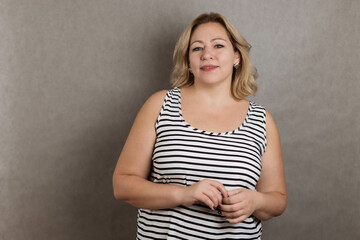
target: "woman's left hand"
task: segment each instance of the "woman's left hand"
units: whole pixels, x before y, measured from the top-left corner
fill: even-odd
[[[228,191],[229,197],[223,198],[221,206],[221,210],[222,214],[221,215],[226,217],[228,222],[233,224],[241,222],[248,218],[257,208],[257,204],[258,192],[252,190],[246,189],[236,189]]]

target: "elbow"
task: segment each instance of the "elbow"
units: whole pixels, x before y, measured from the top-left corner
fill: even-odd
[[[125,201],[126,203],[128,199],[126,197],[124,193],[124,191],[122,191],[114,185],[113,190],[113,194],[115,199],[118,200]]]
[[[262,216],[260,220],[265,221],[271,219],[275,217],[277,217],[283,214],[286,208],[286,203],[285,205],[278,209],[279,210],[275,212],[270,214],[265,214]]]
[[[279,197],[277,203],[275,207],[273,207],[271,211],[260,211],[254,214],[255,217],[262,221],[266,221],[273,218],[281,215],[285,212],[287,205],[287,195],[286,193],[284,194],[280,194],[281,197]]]
[[[275,217],[279,216],[285,212],[287,204],[287,194],[286,192],[281,194],[282,196],[281,201],[279,202],[281,202],[278,214]]]
[[[113,185],[113,194],[115,199],[118,200],[125,200],[120,187],[118,183],[120,182],[118,178],[119,177],[114,174],[113,177],[113,181],[112,179]]]
[[[118,200],[125,202],[136,207],[128,197],[125,193],[124,195],[124,191],[120,191],[119,189],[114,186],[113,190],[113,194],[115,199]]]
[[[116,189],[117,188],[113,187],[113,194],[115,199],[118,200],[122,200],[121,195]]]
[[[114,188],[113,192],[114,196],[115,199],[118,200],[123,200],[122,196],[121,196],[120,192],[119,192]]]
[[[272,218],[280,216],[285,211],[285,207],[284,209],[279,211],[279,212],[270,213],[260,212],[256,214],[253,215],[258,219],[262,221],[266,221],[272,219]]]
[[[278,200],[278,205],[276,210],[271,215],[268,219],[265,220],[267,220],[271,218],[276,217],[281,215],[285,212],[287,205],[287,194],[285,193],[280,193],[280,196]]]

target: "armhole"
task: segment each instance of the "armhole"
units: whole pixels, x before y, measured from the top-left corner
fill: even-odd
[[[159,122],[160,124],[161,118],[165,110],[166,103],[169,97],[169,92],[171,91],[168,91],[165,96],[163,102],[162,106],[156,121],[155,126],[156,133],[157,133]]]
[[[264,108],[264,118],[263,122],[264,126],[264,140],[265,138],[264,143],[263,150],[261,155],[262,155],[266,152],[267,142],[267,136],[266,131],[267,133],[266,122],[266,108]]]

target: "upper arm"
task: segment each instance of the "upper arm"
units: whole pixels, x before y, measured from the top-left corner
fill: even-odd
[[[114,176],[119,175],[136,175],[147,179],[151,166],[151,158],[156,138],[155,124],[163,103],[167,90],[162,90],[152,95],[144,104],[138,113],[122,150],[115,169]]]
[[[266,150],[261,159],[262,163],[262,168],[259,181],[256,188],[260,192],[268,192],[275,191],[286,195],[286,187],[285,180],[284,167],[281,150],[281,146],[279,133],[273,118],[271,114],[266,110],[266,127],[267,145]]]

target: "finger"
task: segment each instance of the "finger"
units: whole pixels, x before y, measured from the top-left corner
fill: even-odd
[[[220,209],[220,204],[221,206],[222,201],[222,197],[223,199],[221,192],[218,191],[218,189],[214,189],[214,191],[216,198],[216,207],[219,208],[219,209],[216,210],[219,210]]]
[[[238,195],[233,195],[227,198],[224,198],[222,202],[225,205],[233,205],[238,203],[241,201],[238,199]]]
[[[232,189],[234,190],[229,190],[228,193],[229,197],[239,194],[242,190],[243,189]]]
[[[238,211],[241,209],[241,205],[237,204],[221,204],[221,210],[224,212],[228,212],[230,213]]]
[[[213,202],[214,206],[214,208],[218,207],[221,202],[222,199],[221,198],[220,193],[219,195],[217,189],[212,188],[208,188],[210,189],[206,189],[208,190],[203,193]]]
[[[238,189],[229,191],[228,190],[229,196],[230,197],[223,199],[223,204],[229,204],[227,205],[235,204],[242,201],[240,193],[243,191],[241,189]]]
[[[205,194],[202,194],[202,195],[199,200],[210,208],[210,209],[215,210],[215,205],[213,201]]]
[[[245,212],[241,210],[235,211],[230,212],[222,210],[222,216],[233,219],[236,218],[237,218],[243,215],[247,215],[246,214]]]
[[[226,189],[222,183],[214,181],[213,183],[212,181],[212,184],[221,194],[223,198],[225,198],[229,196],[228,193],[227,189]]]
[[[218,191],[220,190],[216,188],[214,190],[216,193],[217,198],[218,202],[218,206],[220,206],[222,202],[223,196],[222,192]]]

